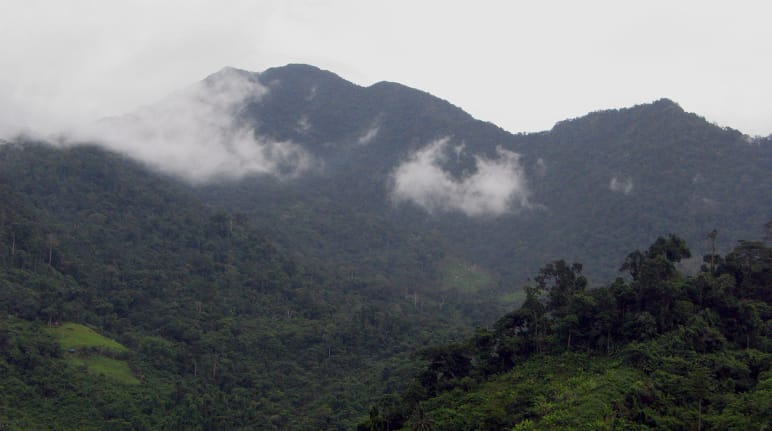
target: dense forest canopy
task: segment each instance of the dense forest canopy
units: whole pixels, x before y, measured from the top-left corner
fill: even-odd
[[[424,368],[400,397],[390,397],[371,409],[369,418],[358,426],[358,430],[411,429],[465,430],[630,429],[722,429],[766,429],[772,420],[772,249],[763,243],[743,241],[725,256],[706,255],[700,273],[688,277],[676,270],[675,263],[691,255],[682,238],[673,235],[658,238],[647,250],[631,252],[620,267],[628,275],[606,286],[590,288],[579,264],[556,261],[545,265],[526,289],[527,297],[522,306],[499,319],[491,328],[480,328],[468,341],[423,349]]]
[[[153,173],[127,159],[94,147],[58,149],[40,143],[0,146],[0,293],[3,409],[0,424],[8,429],[61,427],[57,429],[214,429],[252,428],[285,429],[347,428],[377,394],[398,388],[414,366],[409,353],[427,343],[453,339],[473,322],[461,314],[460,301],[439,304],[420,295],[393,291],[377,277],[303,263],[287,255],[252,226],[246,216],[209,207],[190,193],[186,185]],[[102,350],[102,341],[73,352],[59,344],[56,329],[73,321],[126,346],[118,352]],[[140,384],[127,386],[122,383],[135,377]]]

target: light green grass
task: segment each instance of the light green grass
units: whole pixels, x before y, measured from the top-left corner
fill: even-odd
[[[111,355],[128,352],[129,349],[112,339],[105,337],[88,327],[80,324],[68,322],[48,330],[58,338],[61,347],[65,352],[65,358],[68,363],[78,368],[85,367],[91,374],[100,374],[111,380],[124,384],[135,385],[140,383],[130,369],[127,361],[106,356],[105,354]],[[72,348],[73,352],[69,352]]]
[[[99,355],[93,355],[82,357],[71,355],[66,359],[69,363],[77,367],[86,367],[90,373],[104,375],[105,377],[123,384],[134,385],[141,383],[129,368],[128,363],[124,360],[119,360]]]
[[[442,274],[442,285],[444,289],[462,291],[460,292],[474,293],[493,285],[493,279],[489,273],[479,266],[455,259],[450,259],[443,263],[441,268]]]
[[[87,326],[75,323],[65,323],[60,326],[51,329],[52,332],[59,337],[60,346],[66,351],[70,349],[93,348],[97,348],[116,353],[121,353],[129,351],[126,347],[111,339],[103,336]]]

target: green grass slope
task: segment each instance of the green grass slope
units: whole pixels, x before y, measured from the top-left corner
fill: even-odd
[[[128,352],[127,348],[116,341],[99,334],[94,330],[84,325],[70,322],[66,322],[60,325],[50,328],[51,332],[58,337],[62,349],[67,350],[71,349],[92,348],[105,352],[118,353]]]
[[[116,341],[101,335],[87,326],[69,322],[48,329],[56,337],[68,363],[78,368],[84,368],[93,374],[102,375],[116,382],[133,385],[141,383],[129,367],[129,363],[123,357],[130,350]]]

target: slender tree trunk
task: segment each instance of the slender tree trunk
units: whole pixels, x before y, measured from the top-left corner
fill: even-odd
[[[702,412],[702,399],[700,398],[698,402],[698,414],[697,431],[701,431],[702,427],[702,420],[701,416]]]

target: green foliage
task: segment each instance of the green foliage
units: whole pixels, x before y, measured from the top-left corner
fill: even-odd
[[[290,255],[254,228],[246,216],[203,205],[186,186],[91,146],[60,149],[31,143],[0,146],[0,312],[0,334],[16,334],[1,338],[3,394],[10,394],[0,399],[0,424],[7,429],[51,428],[64,429],[218,429],[251,428],[288,429],[346,428],[381,394],[401,389],[417,362],[409,353],[423,346],[450,340],[466,333],[458,308],[418,295],[408,297],[388,282],[351,273],[348,268],[325,268]]]
[[[579,430],[648,429],[763,429],[769,426],[772,318],[769,296],[772,285],[767,278],[772,266],[768,247],[760,243],[740,243],[713,272],[706,270],[692,277],[683,277],[672,263],[690,254],[682,239],[672,235],[658,240],[646,251],[629,254],[623,269],[635,272],[632,281],[617,280],[609,286],[587,289],[581,265],[556,261],[545,266],[534,279],[535,286],[526,288],[527,298],[520,308],[503,316],[491,330],[480,329],[465,343],[433,347],[424,351],[425,367],[402,397],[402,404],[390,404],[390,412],[411,412],[395,418],[394,429],[411,429],[418,407],[423,417],[430,417],[437,429],[450,430],[540,430],[563,429]]]

